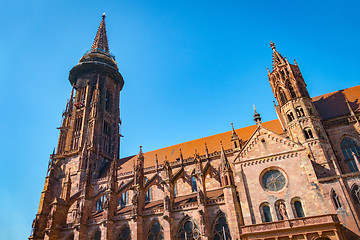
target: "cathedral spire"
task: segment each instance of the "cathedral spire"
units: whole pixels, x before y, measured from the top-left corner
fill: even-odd
[[[273,56],[272,54],[273,60],[273,68],[274,70],[277,66],[281,65],[286,64],[286,61],[284,57],[276,50],[275,43],[272,42],[271,41],[270,46],[273,51]]]
[[[261,124],[261,119],[260,114],[256,111],[255,104],[253,107],[254,111],[254,115],[253,118],[254,116],[254,121],[255,121],[257,125]]]
[[[105,13],[103,13],[102,18],[102,20],[99,27],[94,41],[92,46],[92,50],[101,50],[106,52],[109,53],[108,41],[107,36],[106,30],[105,19],[106,18]]]

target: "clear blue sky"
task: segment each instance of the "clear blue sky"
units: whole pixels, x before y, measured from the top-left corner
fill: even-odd
[[[275,42],[278,50],[291,61],[296,58],[312,96],[327,93],[359,84],[359,66],[360,18],[358,1],[247,1],[144,1],[2,1],[0,19],[0,71],[1,75],[0,102],[2,111],[0,117],[0,154],[2,172],[0,176],[0,235],[2,239],[24,239],[29,236],[32,220],[35,216],[44,182],[49,154],[57,143],[61,115],[71,90],[68,80],[68,72],[91,46],[103,12],[107,14],[107,26],[110,50],[114,53],[125,82],[121,95],[121,116],[123,120],[122,132],[124,136],[121,147],[121,157],[136,154],[140,144],[148,151],[230,130],[230,122],[234,122],[236,129],[253,124],[252,104],[256,105],[264,121],[275,119],[276,115],[272,105],[273,97],[267,77],[267,67],[272,68],[270,40]]]

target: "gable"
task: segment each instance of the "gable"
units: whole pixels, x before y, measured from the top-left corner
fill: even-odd
[[[303,146],[271,131],[261,126],[259,126],[253,134],[240,153],[236,156],[235,161],[236,162],[268,157],[301,150],[305,149]]]

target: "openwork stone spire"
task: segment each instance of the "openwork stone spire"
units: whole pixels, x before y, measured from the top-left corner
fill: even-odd
[[[105,13],[103,13],[102,18],[102,20],[99,27],[93,44],[92,47],[93,50],[102,50],[106,52],[109,52],[108,42],[106,30],[105,19],[106,18]]]
[[[270,44],[270,48],[271,47],[273,51],[273,56],[272,54],[273,60],[273,69],[274,69],[278,66],[286,63],[285,58],[277,51],[276,50],[275,43],[271,42]]]

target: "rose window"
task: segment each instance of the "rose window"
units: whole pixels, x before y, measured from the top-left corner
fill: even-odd
[[[262,178],[262,183],[264,188],[270,191],[279,191],[284,188],[286,183],[286,179],[285,177],[280,171],[276,170],[270,170],[265,173]]]

